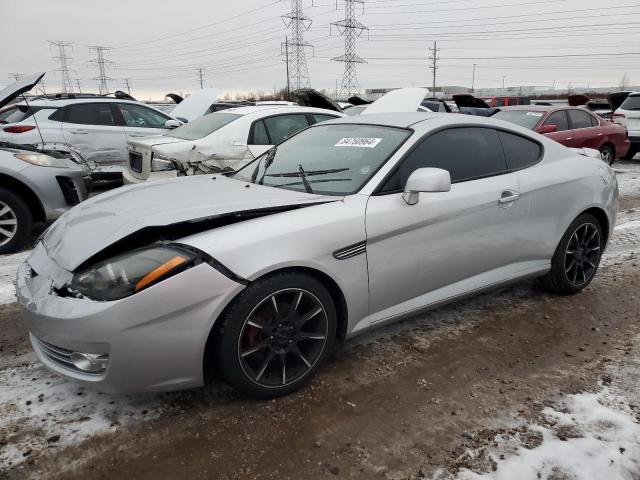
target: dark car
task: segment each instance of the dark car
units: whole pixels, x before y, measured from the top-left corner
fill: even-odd
[[[627,129],[623,126],[611,122],[582,108],[566,106],[519,106],[517,107],[506,107],[494,115],[494,118],[514,123],[538,132],[568,147],[579,148],[590,148],[599,150],[603,159],[612,165],[616,158],[625,157],[630,146]]]

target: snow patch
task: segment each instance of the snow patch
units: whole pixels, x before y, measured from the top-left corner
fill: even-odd
[[[17,270],[20,264],[30,255],[31,251],[26,251],[15,254],[0,256],[0,305],[15,302],[15,291],[14,282]]]
[[[458,480],[562,479],[581,480],[603,479],[630,480],[637,479],[640,472],[640,425],[625,399],[613,393],[606,387],[597,393],[586,393],[569,396],[558,409],[546,408],[542,412],[550,426],[533,426],[529,429],[541,432],[543,436],[542,445],[533,449],[519,448],[512,457],[497,462],[497,470],[488,474],[478,474],[465,469],[457,476]],[[559,439],[553,428],[560,426],[570,430],[576,438]]]
[[[34,355],[29,353],[30,361],[0,370],[0,437],[6,444],[0,443],[0,472],[21,463],[29,458],[30,454],[54,447],[59,448],[77,444],[97,434],[116,431],[130,424],[139,425],[145,420],[158,417],[163,409],[158,395],[141,395],[131,396],[102,394],[85,388],[48,371],[37,363]]]

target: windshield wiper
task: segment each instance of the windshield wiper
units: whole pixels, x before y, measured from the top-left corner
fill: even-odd
[[[277,146],[274,146],[267,154],[264,161],[265,162],[264,167],[264,171],[258,183],[258,184],[262,185],[263,184],[267,169],[271,166],[277,152]],[[259,164],[255,170],[251,180],[254,184],[259,168]]]
[[[299,173],[306,191],[308,192],[306,193],[313,193],[312,187],[307,179],[307,178],[306,174],[301,164],[299,164]]]
[[[299,165],[299,172],[292,172],[276,173],[267,175],[265,176],[272,177],[306,177],[318,175],[323,175],[328,174],[337,173],[350,170],[349,168],[343,168],[320,170],[304,171],[301,165]]]

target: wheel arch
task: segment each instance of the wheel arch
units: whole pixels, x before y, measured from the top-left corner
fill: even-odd
[[[40,199],[37,195],[28,185],[12,176],[0,172],[0,185],[5,188],[14,192],[24,199],[33,215],[35,222],[42,222],[46,221],[46,215],[44,207]]]
[[[591,207],[581,212],[578,216],[584,214],[592,214],[599,221],[601,226],[603,230],[604,237],[603,244],[606,245],[608,241],[610,233],[610,229],[609,218],[605,210],[599,207]]]

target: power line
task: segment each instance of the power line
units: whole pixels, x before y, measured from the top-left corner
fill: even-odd
[[[304,87],[308,87],[310,83],[309,73],[307,65],[305,49],[312,48],[312,45],[304,41],[304,32],[310,28],[312,22],[310,18],[304,14],[302,7],[302,0],[291,0],[291,11],[282,17],[286,27],[291,29],[291,38],[286,40],[285,51],[285,59],[287,63],[287,72],[288,84],[293,86],[297,89]]]
[[[72,59],[66,56],[66,47],[70,47],[74,44],[72,42],[58,41],[49,41],[50,46],[57,47],[58,51],[58,56],[53,58],[58,60],[60,64],[60,68],[58,70],[61,74],[61,81],[62,93],[73,93],[73,87],[70,76],[69,69],[69,65]]]
[[[104,58],[104,53],[110,50],[110,47],[99,46],[95,46],[90,46],[88,47],[90,51],[94,50],[96,52],[97,58],[90,61],[90,63],[93,63],[98,66],[98,70],[99,72],[98,76],[93,78],[94,80],[98,80],[99,84],[99,93],[103,95],[109,93],[107,82],[107,80],[113,80],[113,78],[106,76],[106,66],[114,63]]]
[[[366,60],[356,54],[356,39],[361,35],[363,31],[369,31],[367,27],[356,19],[355,8],[357,4],[362,4],[364,9],[364,0],[344,0],[345,10],[345,16],[344,20],[331,23],[331,26],[335,26],[340,35],[344,36],[344,46],[345,44],[344,55],[332,58],[333,61],[343,62],[345,65],[344,73],[339,94],[339,96],[350,97],[359,93],[359,89],[357,77],[356,66],[359,63],[366,63]]]

